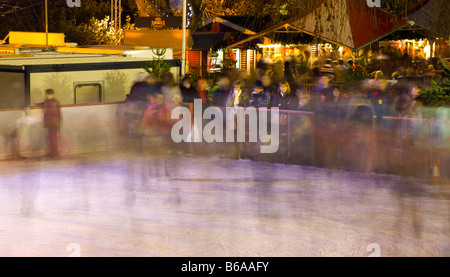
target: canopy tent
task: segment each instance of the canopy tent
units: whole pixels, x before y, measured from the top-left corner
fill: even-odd
[[[214,16],[206,21],[196,32],[192,33],[193,42],[192,50],[207,50],[221,48],[230,44],[237,42],[250,36],[256,34],[256,32],[266,28],[260,27],[264,22],[267,22],[267,18],[248,17],[240,16]],[[259,41],[264,43],[264,37],[260,37]],[[257,30],[253,29],[248,28],[256,26]]]
[[[410,22],[400,17],[389,14],[379,9],[368,7],[366,0],[322,0],[319,5],[304,14],[280,23],[273,27],[260,32],[255,35],[229,46],[234,47],[240,44],[272,32],[276,32],[282,29],[293,31],[294,30],[312,35],[322,40],[335,44],[353,49],[358,50],[400,29],[410,25]]]
[[[408,14],[405,18],[407,20],[413,21],[415,25],[436,36],[447,38],[450,36],[450,20],[448,20],[448,16],[450,13],[450,1],[446,0],[426,0],[418,9]]]

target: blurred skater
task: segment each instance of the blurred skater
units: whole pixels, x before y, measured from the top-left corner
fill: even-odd
[[[161,93],[156,93],[155,95],[150,97],[150,105],[145,112],[142,122],[142,126],[148,140],[149,147],[155,162],[154,162],[153,166],[155,170],[155,177],[160,178],[164,178],[169,176],[166,163],[166,155],[168,155],[171,126],[171,116],[169,108],[164,102],[164,95]]]
[[[26,159],[20,153],[20,141],[19,130],[24,123],[26,119],[25,112],[21,111],[19,115],[8,122],[6,131],[1,132],[1,136],[5,142],[5,146],[9,146],[10,152],[10,160],[19,160]]]
[[[118,109],[119,125],[120,130],[124,138],[122,141],[128,149],[136,153],[141,153],[143,149],[143,132],[141,126],[141,121],[148,106],[148,98],[159,90],[159,84],[156,78],[153,74],[141,74],[131,88],[126,100]]]
[[[43,107],[44,111],[43,121],[45,129],[47,130],[48,156],[56,159],[61,158],[60,145],[60,129],[62,121],[60,102],[54,98],[54,89],[46,89],[45,92],[46,96],[46,100],[41,103],[33,105]]]

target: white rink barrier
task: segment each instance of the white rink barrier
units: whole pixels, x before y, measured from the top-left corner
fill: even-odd
[[[400,118],[394,117],[372,118],[372,122],[363,126],[355,125],[345,128],[329,129],[328,118],[318,118],[312,113],[303,114],[297,111],[280,111],[280,146],[278,151],[270,155],[257,154],[258,143],[195,143],[178,145],[178,150],[189,150],[192,154],[220,155],[224,157],[254,159],[260,161],[286,163],[359,171],[410,175],[418,177],[430,177],[438,168],[443,176],[450,177],[450,109],[442,107],[435,109],[424,109],[424,112],[434,116],[426,118]],[[121,103],[66,106],[62,107],[61,145],[63,155],[97,151],[124,149],[139,141],[124,138],[124,130],[120,130],[121,123],[128,130],[140,122],[139,117],[133,122],[125,122],[118,112]],[[16,137],[19,147],[19,153],[25,158],[46,155],[47,143],[46,132],[43,126],[43,111],[40,107],[27,110],[0,110],[0,159],[12,157],[11,144]]]
[[[118,124],[116,114],[119,103],[101,104],[77,106],[62,106],[62,113],[61,142],[62,151],[68,153],[74,153],[78,152],[109,149],[117,145],[118,141]],[[11,156],[11,144],[15,138],[17,138],[20,154],[25,157],[29,157],[40,156],[46,154],[47,144],[46,132],[43,126],[43,110],[40,108],[33,108],[28,110],[6,110],[0,111],[0,158],[7,158]]]

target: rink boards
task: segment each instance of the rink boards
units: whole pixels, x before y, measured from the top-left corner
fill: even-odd
[[[117,108],[119,104],[97,104],[93,105],[69,106],[62,107],[62,119],[61,138],[62,150],[71,153],[98,150],[106,150],[117,144],[116,140],[117,136],[117,121],[115,115]],[[12,133],[16,127],[20,143],[20,154],[26,157],[40,156],[45,154],[46,147],[46,134],[43,124],[43,110],[39,108],[28,110],[16,110],[0,111],[0,157],[4,158],[10,155],[9,143],[12,138]]]
[[[417,177],[429,178],[438,165],[440,175],[445,177],[450,171],[450,130],[449,117],[450,113],[448,108],[441,108],[436,111],[437,117],[432,119],[420,118],[373,117],[371,122],[339,122],[332,118],[321,117],[311,112],[280,111],[279,132],[279,150],[272,154],[260,153],[260,142],[228,143],[208,143],[204,142],[179,144],[177,148],[194,154],[256,160],[256,161],[302,165],[355,171],[410,175]],[[124,147],[124,133],[119,130],[120,117],[118,111],[121,103],[104,103],[100,104],[62,106],[61,148],[63,152],[70,154],[102,150],[119,149]],[[40,107],[27,110],[14,109],[8,110],[0,110],[0,159],[9,158],[11,153],[10,144],[16,136],[19,142],[20,154],[26,157],[32,157],[44,155],[46,151],[46,133],[42,123],[43,111]]]

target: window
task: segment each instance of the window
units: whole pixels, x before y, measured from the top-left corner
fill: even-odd
[[[23,107],[26,105],[25,80],[25,76],[23,73],[7,72],[0,72],[0,82],[1,86],[0,97],[0,109],[6,109]]]
[[[74,91],[75,95],[74,96],[74,100],[75,104],[82,104],[101,103],[102,101],[102,87],[100,83],[78,83],[80,84],[75,84]]]

